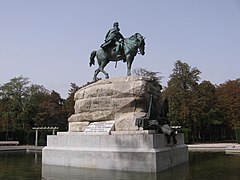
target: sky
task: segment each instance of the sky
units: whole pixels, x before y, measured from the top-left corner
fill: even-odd
[[[120,31],[124,37],[129,37],[138,31],[146,38],[145,56],[137,55],[131,69],[143,68],[161,73],[164,78],[161,85],[167,86],[167,82],[177,60],[187,63],[191,68],[197,67],[202,73],[200,75],[201,81],[206,80],[216,85],[221,84],[229,80],[234,80],[240,78],[240,0],[130,0],[123,0],[119,1],[111,0],[0,0],[0,85],[9,82],[12,78],[21,76],[29,78],[32,84],[43,85],[46,89],[58,92],[63,98],[67,98],[71,82],[81,86],[92,80],[96,65],[89,68],[89,58],[92,51],[99,49],[104,40],[106,34],[115,21],[119,22]],[[105,69],[111,77],[121,77],[126,75],[126,64],[121,61],[116,68],[113,62],[109,63]],[[100,73],[98,77],[105,78]]]

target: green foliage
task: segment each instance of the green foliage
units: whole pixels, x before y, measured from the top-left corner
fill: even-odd
[[[240,127],[240,110],[239,112],[240,106],[240,79],[235,79],[237,80],[230,80],[224,83],[217,86],[217,92],[216,90],[217,96],[217,105],[220,110],[222,115],[223,115],[226,122],[229,126],[234,127]]]
[[[169,98],[169,118],[170,122],[174,125],[179,125],[185,129],[189,129],[188,138],[189,142],[201,141],[200,142],[220,140],[226,138],[230,138],[229,132],[231,129],[230,123],[232,118],[236,122],[240,119],[238,111],[240,107],[240,98],[239,100],[240,91],[236,87],[236,82],[233,89],[233,84],[227,91],[226,88],[222,90],[212,84],[208,81],[204,81],[199,83],[200,78],[199,76],[201,72],[196,68],[192,68],[186,63],[184,63],[179,60],[175,63],[175,67],[168,83],[168,87],[162,92]]]
[[[188,90],[193,90],[197,83],[200,79],[199,75],[201,74],[200,70],[199,70],[196,68],[192,68],[186,63],[184,63],[179,60],[175,63],[175,68],[174,68],[172,73],[170,76],[171,79],[169,80],[168,85],[170,87],[176,88],[180,91],[186,92],[184,91]]]
[[[14,139],[19,141],[24,144],[28,143],[32,143],[32,127],[37,126],[58,126],[59,130],[63,131],[67,130],[67,119],[69,115],[68,113],[67,106],[65,106],[65,100],[60,97],[59,93],[54,91],[50,92],[41,85],[31,84],[28,78],[20,76],[12,79],[7,83],[0,86],[0,131],[5,133],[1,137],[1,138],[5,137],[1,140],[9,140]]]
[[[147,77],[151,79],[153,81],[160,85],[163,78],[163,76],[157,74],[162,74],[159,72],[155,72],[142,68],[137,68],[133,70],[133,74],[139,76]]]
[[[74,115],[74,103],[75,103],[74,99],[74,95],[76,92],[80,87],[75,84],[76,83],[71,83],[71,89],[69,91],[69,95],[67,99],[66,100],[65,104],[64,104],[67,111],[67,116],[70,117],[73,113]]]
[[[171,122],[176,125],[181,125],[184,127],[191,127],[192,123],[191,121],[195,121],[196,117],[196,114],[192,114],[195,107],[197,107],[197,103],[196,90],[198,83],[200,71],[196,68],[191,69],[189,65],[178,60],[175,64],[175,69],[174,67],[173,72],[170,76],[171,79],[170,79],[168,83],[168,87],[166,88],[164,93],[169,99],[170,110],[169,115]]]
[[[190,132],[190,129],[188,128],[182,128],[179,133],[183,133],[184,135],[184,142],[187,144],[191,143],[190,142],[189,136]]]
[[[21,77],[14,78],[10,80],[11,81],[1,86],[0,89],[1,106],[2,111],[1,112],[1,117],[0,117],[3,122],[4,119],[5,123],[4,128],[9,130],[13,130],[17,129],[22,128],[24,129],[27,122],[26,115],[26,108],[29,98],[29,88],[28,86],[29,82],[28,78],[25,78],[21,76]]]

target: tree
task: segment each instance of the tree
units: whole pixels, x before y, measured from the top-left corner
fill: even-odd
[[[69,94],[68,98],[66,99],[65,106],[66,110],[68,114],[68,118],[69,117],[73,114],[74,114],[74,106],[75,102],[74,100],[74,96],[78,89],[79,89],[81,88],[74,83],[71,83],[71,89],[70,89],[68,94]]]
[[[234,127],[240,127],[240,110],[239,112],[240,106],[240,79],[235,79],[237,80],[230,80],[224,83],[219,85],[216,89],[217,99],[217,104],[221,112],[221,113],[224,117],[224,119],[229,126],[233,128]]]
[[[184,126],[188,126],[187,121],[188,123],[188,119],[191,115],[190,112],[192,105],[192,100],[196,98],[194,92],[195,92],[200,78],[199,75],[201,72],[196,68],[191,69],[191,67],[186,63],[182,63],[179,59],[175,64],[175,69],[174,67],[173,72],[170,76],[170,80],[168,82],[168,87],[165,92],[170,99],[171,108],[171,112],[170,114],[173,122],[179,119],[180,122],[175,123],[179,123]]]
[[[7,106],[3,112],[5,115],[5,118],[7,113],[8,122],[11,126],[11,128],[16,129],[20,128],[20,127],[24,129],[25,123],[24,115],[26,112],[26,105],[28,101],[29,97],[28,90],[29,92],[28,86],[29,82],[28,78],[27,78],[20,76],[21,77],[12,78],[9,82],[5,84],[0,87],[0,98],[5,102]]]
[[[155,72],[142,68],[137,68],[133,70],[133,74],[139,76],[147,77],[151,79],[153,81],[160,85],[163,78],[163,76],[157,74],[162,74],[159,72]]]
[[[37,107],[37,110],[35,116],[33,117],[34,125],[35,126],[58,126],[60,130],[65,131],[63,130],[67,130],[67,112],[64,106],[65,100],[60,97],[60,94],[54,91],[53,90],[50,94],[46,94],[43,96],[42,96],[40,101]]]
[[[175,64],[175,69],[174,67],[173,72],[170,76],[171,79],[169,81],[167,86],[176,87],[182,91],[193,90],[194,90],[194,87],[199,83],[197,83],[200,79],[199,75],[201,74],[201,71],[196,68],[196,67],[191,69],[191,67],[186,63],[184,63],[179,60],[177,60]]]
[[[194,107],[197,107],[197,97],[195,92],[196,92],[198,84],[198,82],[200,79],[199,75],[202,73],[196,68],[192,68],[186,63],[184,63],[179,60],[175,62],[175,66],[168,82],[168,87],[165,89],[164,94],[168,97],[169,103],[169,118],[170,122],[174,125],[180,125],[184,128],[191,129],[191,135],[193,140],[194,140],[195,128],[196,128],[195,123],[197,120],[197,115],[194,110]]]
[[[212,141],[215,140],[221,139],[221,136],[217,133],[221,131],[221,127],[224,127],[224,123],[222,122],[221,115],[218,108],[216,106],[216,90],[215,86],[208,81],[202,81],[204,82],[200,83],[198,87],[196,92],[197,96],[197,102],[194,104],[198,104],[198,106],[196,109],[196,114],[198,114],[197,129],[197,133],[198,141],[200,141],[204,142],[208,140]]]
[[[33,123],[32,117],[36,114],[36,112],[39,101],[40,98],[35,98],[41,94],[47,94],[48,92],[43,86],[37,85],[31,85],[29,79],[25,77],[21,76],[10,79],[10,82],[3,84],[0,88],[0,105],[1,110],[0,117],[1,129],[6,135],[5,140],[11,139],[15,139],[20,141],[20,143],[27,143],[27,137],[26,133],[30,133]]]

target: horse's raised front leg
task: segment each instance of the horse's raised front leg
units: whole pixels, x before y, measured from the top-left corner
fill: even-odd
[[[105,74],[105,78],[108,79],[109,79],[109,74],[104,70],[101,71]]]

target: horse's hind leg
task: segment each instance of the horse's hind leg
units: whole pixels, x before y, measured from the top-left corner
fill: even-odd
[[[93,81],[96,81],[97,80],[97,76],[100,71],[100,70],[101,69],[97,68],[94,73],[94,76]]]
[[[104,60],[106,61],[103,61],[99,67],[99,69],[104,75],[105,73],[105,78],[108,79],[109,78],[109,74],[104,70],[105,66],[110,62],[108,60]]]

